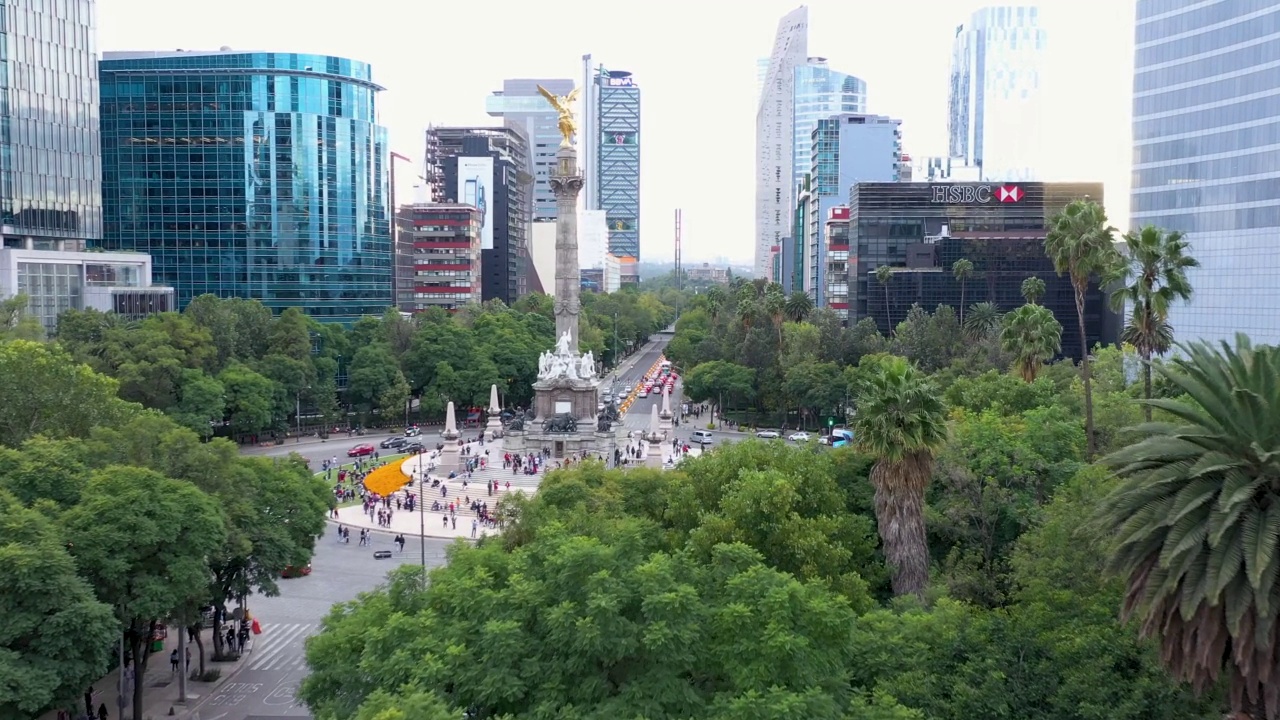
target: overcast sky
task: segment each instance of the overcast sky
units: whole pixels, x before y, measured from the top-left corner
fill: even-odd
[[[682,208],[685,262],[723,256],[749,264],[753,254],[754,138],[757,57],[768,56],[779,17],[800,4],[792,0],[649,0],[620,3],[573,0],[526,2],[521,0],[305,2],[301,0],[226,0],[204,4],[150,0],[99,0],[99,51],[232,48],[341,55],[372,63],[375,81],[389,88],[381,97],[382,122],[390,128],[393,150],[420,159],[427,124],[492,124],[484,109],[485,98],[507,77],[581,77],[584,53],[610,68],[632,71],[642,90],[642,260],[669,260],[673,253],[673,208]],[[1127,230],[1133,22],[1133,0],[1043,0],[1042,9],[1051,49],[1048,134],[1053,138],[1045,180],[1103,180],[1112,224]],[[952,35],[973,9],[997,3],[968,0],[812,0],[810,7],[809,54],[827,56],[833,69],[857,75],[868,82],[868,111],[902,118],[905,151],[917,155],[945,154],[947,86]],[[403,179],[402,192],[410,192],[412,177]]]

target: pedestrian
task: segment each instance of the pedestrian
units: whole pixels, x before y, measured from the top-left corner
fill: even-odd
[[[85,715],[92,717],[94,713],[92,704],[94,692],[94,688],[91,687],[85,691],[83,698],[86,711]]]
[[[471,537],[475,539],[477,535],[478,521],[474,517],[472,522]]]
[[[178,670],[178,650],[175,648],[170,655],[171,669],[171,673],[176,673]]]
[[[107,707],[105,703],[100,703],[98,710],[98,720],[108,720],[108,711]]]

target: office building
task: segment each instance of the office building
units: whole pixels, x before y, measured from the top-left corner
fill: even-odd
[[[686,278],[690,283],[707,284],[727,284],[729,280],[729,269],[726,267],[714,266],[709,263],[703,263],[684,269]]]
[[[792,109],[793,183],[798,185],[805,174],[811,172],[812,135],[821,120],[838,114],[866,112],[866,85],[864,81],[851,75],[831,70],[828,66],[826,57],[811,57],[802,65],[798,65],[794,70]]]
[[[903,159],[900,120],[880,115],[846,113],[820,119],[809,136],[811,191],[808,196],[809,207],[803,232],[804,290],[819,308],[826,306],[827,271],[825,226],[833,208],[847,204],[849,190],[854,184],[862,182],[902,182]]]
[[[386,130],[378,124],[376,96],[383,89],[373,82],[369,64],[332,56],[260,52],[238,52],[226,48],[216,51],[133,52],[106,53],[101,63],[104,226],[101,248],[147,252],[152,256],[157,282],[175,287],[180,307],[201,294],[258,299],[276,312],[294,306],[320,321],[351,322],[368,315],[379,315],[393,304],[394,251],[391,238]]]
[[[807,277],[806,267],[807,239],[812,210],[812,200],[814,196],[811,184],[811,175],[806,174],[796,189],[794,205],[792,211],[792,223],[788,237],[784,239],[783,250],[790,256],[783,266],[790,272],[784,272],[782,284],[784,293],[789,294],[798,291],[804,291]]]
[[[593,176],[588,185],[590,196],[585,202],[587,210],[605,211],[609,230],[609,251],[617,256],[640,257],[640,177],[641,99],[640,88],[630,72],[599,67],[593,75],[590,107],[592,136],[585,138],[592,146],[586,171]]]
[[[403,206],[398,213],[404,227],[401,236],[412,249],[412,276],[407,284],[408,293],[399,303],[402,312],[419,312],[432,307],[453,311],[466,304],[481,302],[481,211],[470,205],[442,203],[423,203]]]
[[[1040,22],[1040,12],[1035,6],[999,6],[976,10],[967,23],[957,27],[953,43],[949,100],[949,128],[950,156],[962,159],[958,164],[979,167],[980,181],[1034,181],[1043,170],[1043,149],[1050,140],[1045,133],[1045,92],[1044,88],[1046,33]]]
[[[849,287],[850,215],[848,206],[837,206],[829,209],[825,222],[826,266],[825,306],[833,311],[847,324],[849,317]]]
[[[427,130],[426,149],[427,179],[433,201],[471,205],[479,209],[481,217],[481,294],[484,301],[498,299],[509,305],[530,291],[528,279],[532,206],[531,179],[527,173],[529,152],[527,139],[521,129],[510,127],[432,127]]]
[[[886,336],[915,303],[932,312],[938,305],[960,306],[961,285],[950,270],[955,261],[964,257],[974,264],[974,275],[965,283],[965,304],[991,302],[1006,312],[1024,304],[1020,284],[1032,275],[1045,281],[1046,292],[1041,301],[1063,326],[1062,351],[1065,356],[1081,357],[1074,294],[1069,278],[1056,273],[1043,248],[1049,218],[1074,200],[1087,196],[1102,202],[1102,183],[859,183],[850,191],[848,253],[849,323],[870,316]],[[1085,321],[1089,347],[1117,342],[1119,319],[1109,308],[1106,294],[1092,283],[1086,296]],[[894,268],[887,290],[875,277],[875,269],[883,264]]]
[[[1130,227],[1149,225],[1185,233],[1201,266],[1187,274],[1195,293],[1190,303],[1175,303],[1169,318],[1179,341],[1232,341],[1236,332],[1247,333],[1255,343],[1280,344],[1280,298],[1273,289],[1280,267],[1280,116],[1280,0],[1227,1],[1139,0],[1137,4],[1133,125],[1134,156]]]
[[[102,233],[101,172],[98,129],[99,121],[98,78],[94,8],[92,2],[7,3],[3,11],[5,44],[0,49],[4,72],[0,79],[5,101],[0,126],[0,238],[24,244],[30,239],[37,248],[54,248],[66,240],[97,242]]]
[[[640,280],[638,265],[638,261],[635,257],[618,256],[620,268],[620,284],[625,286],[638,284]]]
[[[557,216],[557,201],[549,185],[550,173],[555,163],[555,154],[562,138],[558,128],[558,113],[538,91],[538,85],[559,96],[568,95],[575,87],[572,79],[508,79],[503,81],[503,89],[495,92],[486,99],[486,110],[490,116],[501,117],[507,126],[518,128],[529,141],[529,167],[525,169],[533,178],[532,197],[532,218],[534,222],[554,221]]]
[[[773,257],[781,248],[783,238],[790,233],[794,213],[795,163],[793,95],[796,67],[804,64],[808,56],[807,35],[809,10],[804,5],[782,17],[779,23],[757,107],[756,130],[755,272],[758,277],[766,277],[785,263],[775,263]]]
[[[51,246],[47,240],[5,238],[4,248],[0,248],[0,300],[23,294],[29,298],[28,311],[51,336],[56,331],[58,316],[66,311],[91,309],[118,314],[130,320],[140,319],[149,315],[176,310],[174,288],[152,285],[152,260],[143,253],[85,252],[78,241],[54,241]]]
[[[607,293],[617,292],[621,286],[621,262],[616,256],[607,255],[599,267],[589,268],[581,268],[581,289],[594,292]]]

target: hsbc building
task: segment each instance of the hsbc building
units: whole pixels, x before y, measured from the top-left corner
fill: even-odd
[[[957,259],[968,259],[975,269],[965,284],[965,304],[992,302],[1005,312],[1022,305],[1021,282],[1031,276],[1044,280],[1048,289],[1043,302],[1066,328],[1076,327],[1074,300],[1067,279],[1059,277],[1042,249],[1049,219],[1073,200],[1085,197],[1104,203],[1102,183],[983,182],[979,183],[861,183],[850,188],[847,265],[848,323],[871,317],[886,336],[915,303],[932,312],[938,305],[959,306],[961,289],[950,268]],[[1092,287],[1086,301],[1086,330],[1090,343],[1115,341],[1119,328],[1118,318],[1108,309],[1104,292]],[[875,268],[887,264],[895,270],[887,295],[874,276]],[[1079,356],[1078,332],[1063,332],[1063,354]]]

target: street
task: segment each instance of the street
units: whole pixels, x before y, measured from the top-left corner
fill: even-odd
[[[280,581],[281,594],[275,598],[250,597],[249,611],[262,625],[263,633],[254,637],[250,657],[236,675],[217,687],[214,694],[192,706],[201,720],[254,720],[267,717],[309,717],[308,711],[294,698],[298,686],[307,673],[304,654],[306,638],[319,632],[321,622],[333,604],[353,600],[359,593],[372,589],[383,581],[387,572],[402,564],[421,562],[417,537],[407,545],[403,554],[395,552],[389,537],[375,536],[372,547],[338,543],[331,526],[318,541],[311,575]],[[444,564],[447,541],[427,539],[427,564],[432,567]],[[372,560],[374,550],[393,550],[392,559]]]

